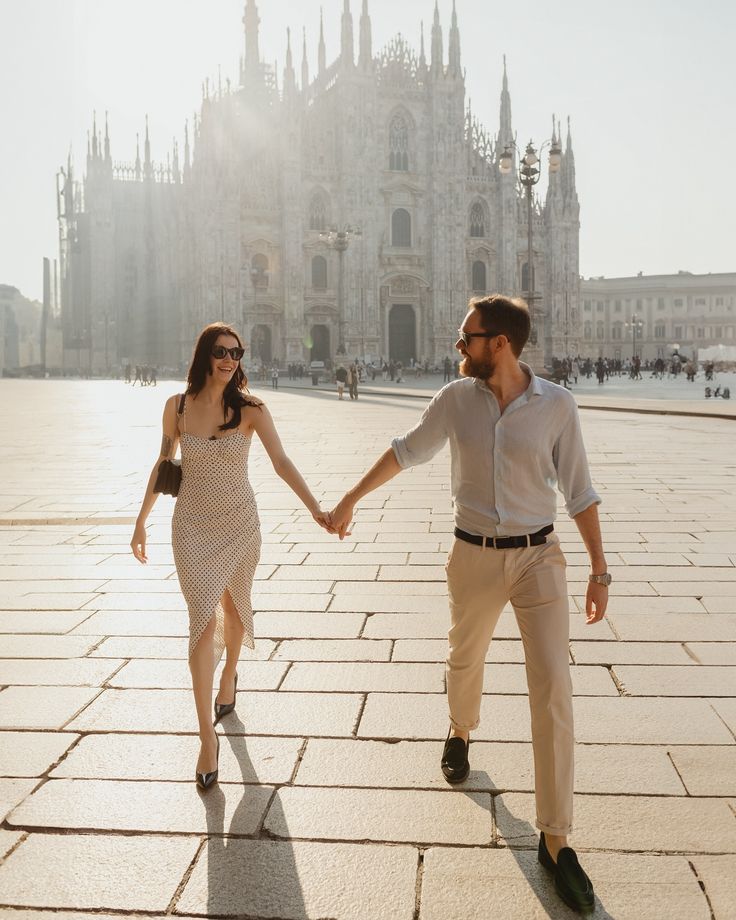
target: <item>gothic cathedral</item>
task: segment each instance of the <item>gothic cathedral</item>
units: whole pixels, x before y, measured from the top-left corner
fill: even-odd
[[[166,164],[152,163],[147,121],[142,156],[129,164],[112,162],[107,122],[103,134],[93,122],[84,179],[76,182],[71,161],[59,173],[58,197],[64,359],[66,367],[96,372],[128,362],[182,369],[187,365],[196,336],[204,324],[221,319],[234,324],[244,337],[247,364],[333,362],[340,356],[440,362],[450,354],[469,297],[493,291],[522,296],[529,291],[529,213],[533,226],[534,339],[528,357],[537,367],[577,350],[579,318],[579,208],[569,127],[560,169],[549,174],[545,199],[533,198],[530,212],[518,178],[519,155],[512,129],[510,94],[504,61],[499,130],[494,137],[475,120],[466,101],[457,16],[453,5],[447,54],[436,4],[428,60],[422,33],[418,56],[400,34],[374,55],[368,1],[363,0],[356,61],[350,0],[343,1],[340,55],[329,66],[321,28],[316,73],[311,75],[305,45],[298,80],[289,35],[282,83],[259,54],[259,15],[255,0],[247,0],[243,19],[245,38],[238,87],[205,84],[200,112],[185,129],[183,151],[175,144]],[[509,147],[514,169],[502,173],[498,158]],[[552,142],[561,147],[560,125],[553,120]]]

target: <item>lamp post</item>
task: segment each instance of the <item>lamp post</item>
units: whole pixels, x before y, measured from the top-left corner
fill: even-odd
[[[342,229],[334,228],[320,232],[320,238],[332,249],[337,250],[339,261],[338,284],[338,343],[337,354],[346,355],[346,350],[344,338],[344,254],[347,249],[352,238],[361,236],[361,228],[354,228],[346,224]]]
[[[640,338],[644,325],[643,321],[639,320],[636,314],[633,314],[631,320],[625,323],[627,329],[631,328],[632,334],[632,360],[637,358],[637,337]]]
[[[531,326],[530,341],[532,345],[536,345],[538,340],[537,315],[536,301],[540,296],[535,291],[535,282],[533,260],[533,190],[541,178],[541,171],[538,167],[540,159],[531,139],[520,161],[518,173],[519,182],[525,190],[527,205],[527,289],[524,294],[530,309]],[[539,151],[540,155],[545,146],[549,146],[549,173],[558,173],[561,164],[562,150],[556,139],[542,142]],[[499,169],[504,176],[510,174],[513,168],[513,158],[512,147],[518,149],[514,143],[506,146],[499,158]]]

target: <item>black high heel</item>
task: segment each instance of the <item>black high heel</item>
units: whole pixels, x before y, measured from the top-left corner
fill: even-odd
[[[206,790],[212,786],[218,780],[219,766],[219,751],[220,747],[219,736],[217,736],[217,744],[216,767],[214,771],[205,773],[195,772],[195,778],[197,786],[202,790]]]
[[[238,676],[236,671],[234,683],[234,695],[233,702],[229,704],[219,704],[216,698],[214,702],[214,711],[215,717],[213,725],[217,725],[222,718],[235,710],[236,702]]]

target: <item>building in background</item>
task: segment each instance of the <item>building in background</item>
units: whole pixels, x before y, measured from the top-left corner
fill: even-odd
[[[437,362],[452,352],[457,328],[471,296],[496,291],[514,295],[526,289],[527,215],[515,168],[508,176],[499,171],[498,154],[514,143],[508,82],[504,63],[499,127],[494,136],[473,118],[465,92],[457,17],[453,10],[447,50],[436,5],[427,56],[422,33],[418,56],[400,34],[374,55],[367,0],[362,1],[356,57],[350,1],[343,3],[340,56],[328,65],[321,23],[316,72],[311,72],[305,42],[298,76],[289,31],[282,85],[259,53],[259,15],[255,0],[247,0],[243,21],[246,41],[237,86],[206,83],[191,135],[186,125],[181,154],[176,141],[165,165],[152,163],[148,123],[134,163],[113,163],[107,120],[103,132],[93,123],[84,178],[77,182],[71,160],[59,175],[60,275],[65,366],[100,372],[129,361],[178,368],[188,362],[197,333],[208,322],[225,319],[244,333],[249,363],[331,361],[339,354]],[[545,202],[534,199],[534,268],[544,360],[576,352],[579,321],[579,209],[569,128],[560,171],[549,176]],[[553,121],[554,139],[560,142],[560,126]]]
[[[30,370],[39,368],[41,359],[40,336],[42,312],[42,304],[24,297],[18,289],[10,285],[0,284],[0,376],[10,373],[14,374],[24,369]]]
[[[736,346],[736,273],[696,274],[684,271],[668,275],[638,275],[633,277],[584,279],[581,283],[582,321],[580,352],[583,357],[632,358],[634,351],[646,362],[670,357],[677,344],[685,357],[696,357],[698,350],[717,345]]]

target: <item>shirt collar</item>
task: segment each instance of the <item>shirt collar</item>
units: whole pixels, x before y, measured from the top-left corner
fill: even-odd
[[[520,368],[530,377],[530,382],[527,388],[522,395],[528,400],[532,395],[543,395],[540,378],[535,375],[531,367],[523,361],[519,361]],[[475,377],[475,383],[479,388],[488,392],[492,392],[484,380]]]

